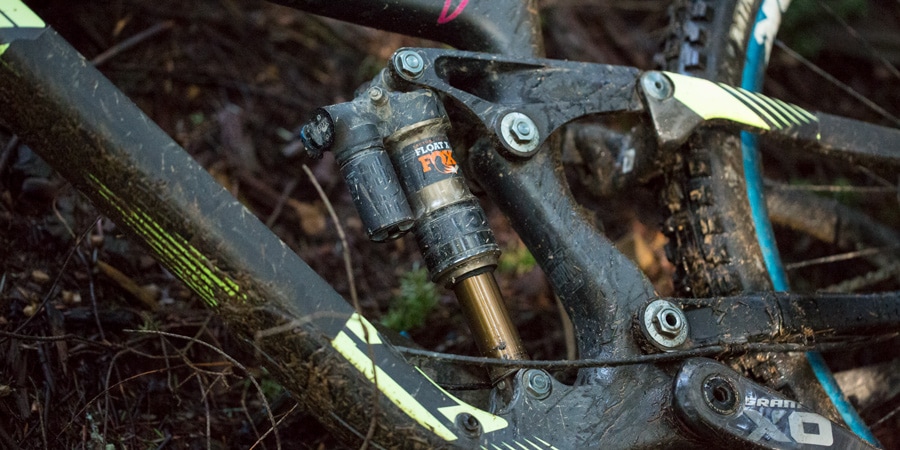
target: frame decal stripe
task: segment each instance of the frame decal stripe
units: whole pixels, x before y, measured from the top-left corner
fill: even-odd
[[[785,115],[791,122],[799,124],[809,123],[809,121],[806,117],[800,114],[787,104],[779,101],[776,99],[764,96],[760,97],[769,103],[772,107]]]
[[[141,236],[142,240],[155,251],[160,258],[191,290],[199,295],[209,306],[214,307],[219,305],[217,297],[223,293],[229,297],[246,300],[246,294],[240,292],[240,286],[213,263],[183,237],[169,233],[139,207],[125,203],[95,176],[91,174],[87,178],[99,194],[117,211],[128,226]]]
[[[3,55],[9,47],[10,43],[18,39],[32,39],[38,36],[46,29],[46,25],[43,20],[19,0],[0,0],[0,55]]]
[[[458,399],[444,390],[419,369],[416,369],[421,378],[410,378],[404,374],[398,373],[393,374],[390,367],[381,367],[375,361],[381,360],[378,355],[386,351],[376,329],[363,317],[355,312],[347,321],[343,329],[331,342],[332,346],[375,385],[393,403],[415,421],[447,441],[454,441],[459,438],[454,432],[456,417],[462,413],[470,414],[478,420],[485,434],[508,428],[508,422],[503,418],[477,408]],[[404,376],[405,385],[398,382],[398,376]],[[414,395],[406,389],[413,389]],[[374,354],[374,360],[368,353]]]
[[[42,19],[32,11],[19,0],[0,0],[0,28],[43,28],[46,26]]]
[[[787,124],[783,124],[770,114],[765,105],[760,103],[753,95],[745,91],[723,84],[719,83],[720,86],[734,96],[759,115],[773,128],[779,129],[784,127]]]
[[[665,72],[674,85],[674,98],[704,119],[725,119],[765,130],[771,130],[770,125],[755,111],[743,102],[723,88],[712,82],[705,80],[675,73]]]

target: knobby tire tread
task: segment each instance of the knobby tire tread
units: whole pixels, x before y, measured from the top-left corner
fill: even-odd
[[[733,134],[712,130],[698,132],[684,147],[667,172],[667,187],[663,192],[662,201],[670,216],[663,226],[669,240],[667,255],[676,267],[675,285],[682,295],[698,297],[733,294],[747,290],[762,290],[770,287],[752,224],[747,218],[749,214],[739,137]],[[746,22],[745,28],[750,28],[750,13],[737,2],[694,0],[677,0],[671,7],[671,20],[664,50],[656,59],[667,70],[733,84],[739,83],[742,65],[735,55],[742,55],[750,30],[739,33],[732,30],[741,26],[735,22]]]
[[[675,285],[678,296],[707,297],[733,295],[741,292],[771,290],[771,285],[752,223],[744,173],[740,134],[712,129],[701,129],[684,145],[664,175],[667,184],[660,198],[669,215],[663,227],[669,241],[666,250],[668,259],[676,266]],[[733,85],[740,85],[746,48],[761,0],[675,0],[670,9],[670,22],[663,50],[656,59],[663,69]],[[841,421],[834,407],[812,373],[811,367],[802,353],[781,354],[739,358],[732,364],[752,377],[817,410],[833,420]]]

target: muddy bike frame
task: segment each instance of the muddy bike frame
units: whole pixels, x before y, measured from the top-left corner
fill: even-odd
[[[703,356],[733,351],[806,349],[803,332],[826,330],[836,340],[899,329],[898,295],[834,297],[775,294],[718,299],[659,299],[647,278],[604,237],[571,198],[556,153],[545,148],[522,156],[492,133],[502,113],[514,110],[533,117],[543,142],[557,127],[591,113],[650,114],[661,148],[672,148],[704,121],[719,119],[805,143],[812,148],[858,160],[896,163],[897,154],[884,154],[872,142],[898,142],[898,134],[752,96],[746,101],[723,86],[656,72],[643,74],[631,68],[535,59],[541,48],[534,1],[505,0],[279,1],[288,6],[373,27],[444,41],[462,49],[495,53],[416,49],[426,69],[415,77],[403,73],[394,59],[384,73],[407,89],[430,89],[463,106],[482,133],[467,152],[467,169],[502,209],[544,270],[578,330],[579,363],[556,363],[556,367],[580,367],[576,384],[569,386],[547,376],[548,363],[475,359],[482,364],[520,369],[493,387],[493,410],[471,405],[439,386],[434,371],[419,369],[222,187],[128,99],[18,0],[0,0],[0,119],[110,218],[145,246],[229,325],[230,329],[263,354],[266,367],[329,428],[351,440],[371,435],[375,447],[545,448],[691,446],[703,441],[752,447],[762,437],[788,449],[827,444],[836,448],[871,448],[841,426]],[[689,338],[662,350],[649,322],[655,317],[690,324]],[[724,111],[711,111],[695,99],[712,93],[723,101]],[[777,108],[787,110],[794,123],[773,123],[764,118]],[[846,130],[864,130],[871,139],[858,140]],[[845,317],[871,317],[848,325]]]

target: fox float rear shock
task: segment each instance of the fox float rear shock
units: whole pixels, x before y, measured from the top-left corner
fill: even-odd
[[[320,157],[325,150],[333,151],[369,238],[377,242],[394,239],[412,230],[434,282],[453,289],[480,350],[486,356],[507,359],[527,359],[518,334],[509,317],[493,273],[500,251],[483,210],[477,200],[470,192],[461,174],[447,135],[450,124],[443,106],[431,90],[395,92],[375,83],[352,101],[320,108],[301,130],[301,137],[310,156]]]

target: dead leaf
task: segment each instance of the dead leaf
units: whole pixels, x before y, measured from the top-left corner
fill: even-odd
[[[44,284],[50,280],[50,276],[46,272],[39,270],[34,270],[31,274],[32,280],[40,284]]]
[[[308,203],[293,200],[288,202],[295,212],[300,220],[300,224],[301,228],[306,235],[314,236],[322,233],[326,227],[326,222],[325,213],[320,202]]]

